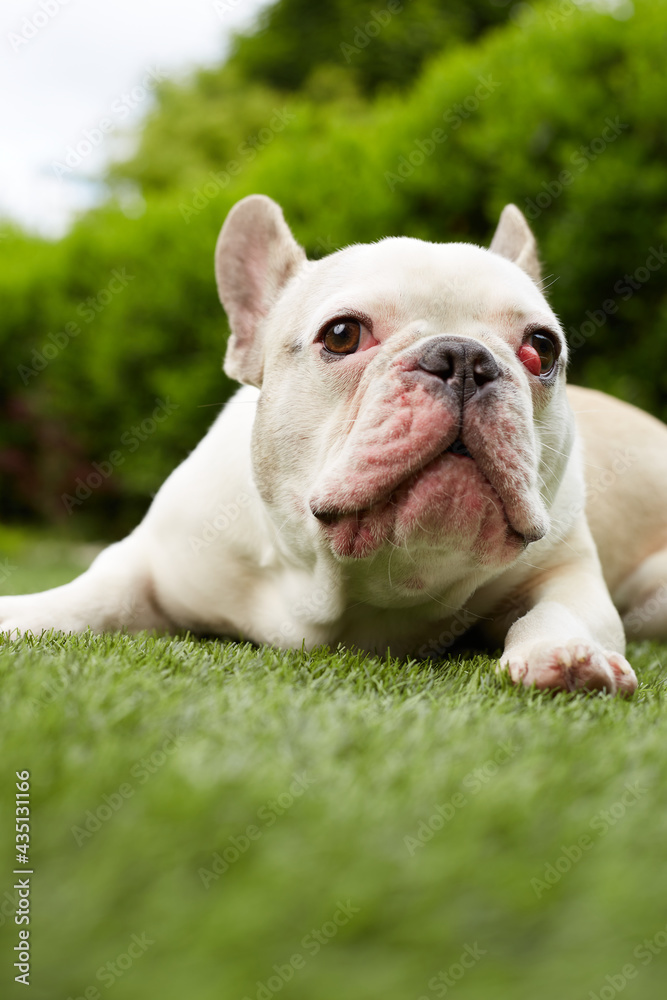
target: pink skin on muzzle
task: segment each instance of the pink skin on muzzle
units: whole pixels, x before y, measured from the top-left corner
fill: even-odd
[[[395,361],[388,375],[366,388],[353,426],[310,500],[310,507],[319,519],[336,556],[359,558],[371,555],[387,541],[399,546],[421,535],[424,543],[447,546],[448,539],[467,544],[481,566],[514,560],[528,542],[542,537],[547,528],[544,508],[537,492],[531,455],[534,451],[532,423],[518,405],[510,386],[499,386],[465,404],[462,419],[459,401],[451,394],[438,391],[438,380],[418,370],[415,358]],[[473,457],[446,451],[460,437]]]

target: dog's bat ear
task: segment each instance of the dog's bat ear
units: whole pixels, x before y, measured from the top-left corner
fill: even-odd
[[[263,375],[263,347],[259,328],[287,282],[306,259],[304,251],[296,242],[277,203],[265,195],[251,195],[237,203],[226,218],[218,239],[215,254],[215,273],[220,300],[228,315],[231,331],[223,369],[229,377],[244,383],[259,386]]]
[[[489,249],[494,252],[514,262],[520,267],[539,285],[541,281],[541,268],[538,255],[536,240],[523,214],[515,204],[507,204],[502,212]]]

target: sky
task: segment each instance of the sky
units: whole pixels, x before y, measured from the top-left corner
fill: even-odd
[[[216,64],[224,53],[230,31],[249,25],[269,0],[1,0],[0,15],[0,218],[15,220],[24,228],[55,239],[65,232],[77,211],[87,208],[104,194],[98,185],[85,179],[97,176],[108,159],[130,151],[136,128],[151,106],[154,82],[162,77],[184,77],[195,67]]]

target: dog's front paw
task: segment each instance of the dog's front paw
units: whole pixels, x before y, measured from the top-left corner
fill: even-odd
[[[557,646],[545,642],[506,651],[500,661],[499,671],[507,670],[514,683],[545,689],[563,689],[571,691],[580,689],[605,690],[611,693],[633,694],[637,687],[637,679],[634,671],[628,662],[621,654],[607,651],[593,642],[574,639]]]

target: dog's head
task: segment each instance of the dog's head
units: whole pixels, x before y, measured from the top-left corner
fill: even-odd
[[[456,562],[462,571],[496,572],[516,560],[528,544],[543,537],[549,528],[549,510],[562,477],[573,440],[573,421],[564,393],[567,346],[558,321],[541,292],[535,240],[521,212],[507,205],[489,250],[470,244],[434,244],[410,238],[389,238],[370,245],[353,245],[318,261],[308,261],[289,230],[279,207],[265,196],[252,196],[235,205],[223,226],[215,255],[219,293],[232,327],[224,369],[232,377],[261,388],[254,433],[253,468],[260,494],[295,551],[305,546],[329,550],[340,560],[375,560],[381,552],[403,550],[418,580],[423,566]]]

